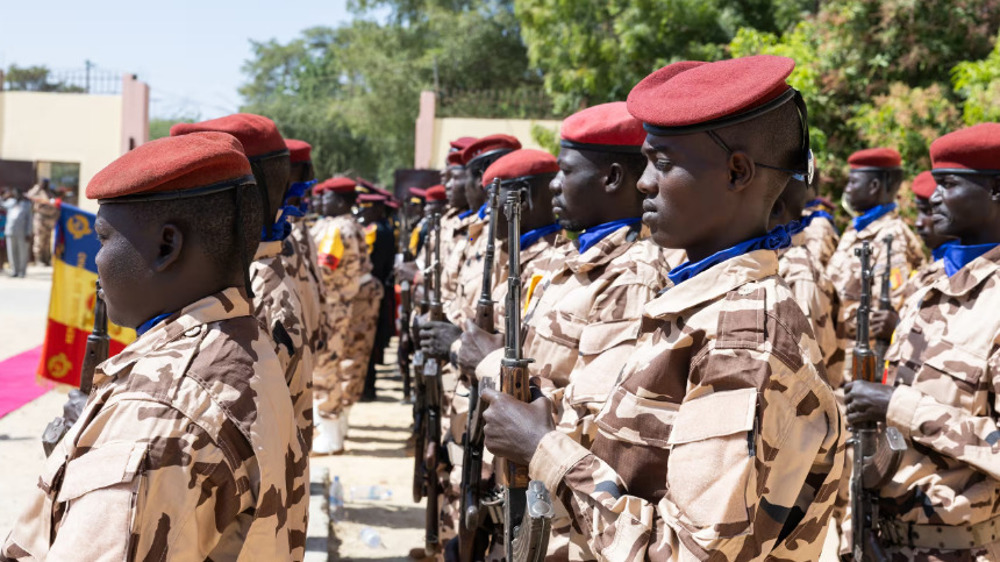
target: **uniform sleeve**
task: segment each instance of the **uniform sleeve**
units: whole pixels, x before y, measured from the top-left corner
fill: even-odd
[[[993,401],[990,415],[977,416],[970,414],[968,410],[944,404],[910,386],[901,385],[894,390],[887,413],[887,422],[898,428],[904,436],[914,442],[931,448],[944,455],[965,463],[995,479],[1000,480],[1000,423],[996,414],[1000,411],[1000,351],[995,351],[989,359],[985,376]]]
[[[222,533],[237,517],[242,502],[235,476],[218,445],[197,425],[171,408],[158,404],[140,401],[119,402],[100,416],[110,415],[94,445],[66,466],[59,499],[68,501],[66,512],[48,556],[48,560],[130,560],[129,550],[134,548],[134,559],[180,560],[206,559],[218,543]],[[134,440],[136,435],[156,436],[146,442]]]
[[[834,322],[835,310],[834,312],[835,293],[831,285],[825,291],[821,285],[812,280],[798,279],[789,282],[795,301],[801,305],[809,320],[826,366],[828,381],[833,389],[837,389],[844,385],[843,363],[841,349]]]
[[[532,477],[543,481],[565,505],[594,553],[602,560],[663,560],[678,561],[711,560],[748,562],[765,559],[781,535],[786,543],[798,541],[804,559],[818,559],[822,540],[814,540],[826,527],[840,473],[837,451],[840,440],[838,420],[829,418],[833,398],[827,397],[828,407],[822,407],[817,395],[801,384],[788,384],[802,379],[777,361],[746,352],[729,350],[729,359],[716,362],[716,368],[731,371],[740,364],[740,379],[749,380],[767,372],[774,382],[758,393],[753,386],[714,391],[710,386],[694,386],[679,409],[670,435],[667,480],[663,497],[656,503],[629,494],[626,484],[610,464],[559,432],[550,432],[543,439],[529,466]],[[802,518],[814,500],[823,514],[809,519]],[[631,447],[655,446],[650,444],[623,444],[622,452]],[[790,535],[782,532],[786,524],[795,529]]]

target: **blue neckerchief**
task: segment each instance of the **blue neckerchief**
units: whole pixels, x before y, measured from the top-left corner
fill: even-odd
[[[718,264],[735,257],[760,249],[778,250],[787,247],[791,244],[791,237],[785,226],[777,226],[762,237],[755,238],[744,242],[725,250],[720,251],[697,262],[687,262],[670,271],[667,275],[674,285],[679,284]]]
[[[261,242],[281,241],[288,237],[291,231],[291,225],[288,221],[288,216],[295,213],[289,211],[290,207],[283,207],[279,217],[270,230],[272,235],[268,236],[267,228],[262,228],[261,237]]]
[[[462,212],[458,214],[458,218],[461,220],[465,219],[474,213],[475,211],[471,209]]]
[[[789,236],[793,236],[803,231],[808,226],[809,222],[808,217],[804,219],[800,220],[793,220],[788,223],[783,225],[785,229]]]
[[[938,261],[943,259],[945,251],[948,245],[956,242],[947,242],[931,250],[932,256],[933,261]]]
[[[488,213],[489,209],[489,202],[487,202],[482,205],[478,211],[478,216],[480,220],[484,220],[486,217]]]
[[[579,253],[582,254],[595,245],[605,237],[623,226],[630,226],[641,221],[641,217],[628,218],[616,220],[589,228],[581,232],[578,237],[579,247]]]
[[[943,259],[946,273],[950,278],[971,262],[996,247],[1000,244],[996,243],[973,245],[962,245],[956,242],[953,242],[942,245],[943,250]]]
[[[839,229],[837,229],[835,220],[832,214],[824,210],[817,210],[800,220],[804,223],[804,227],[808,227],[816,218],[823,218],[829,221],[834,226],[834,230],[839,233]]]
[[[889,203],[891,204],[880,205],[873,207],[861,215],[853,219],[853,225],[856,231],[860,232],[870,224],[888,213],[896,209],[897,205],[894,203]]]
[[[561,227],[558,222],[547,226],[535,229],[521,235],[520,238],[520,247],[522,251],[533,245],[535,243],[542,238],[552,233],[559,231]]]
[[[808,208],[816,206],[824,206],[825,204],[821,199],[817,198],[814,199],[809,201],[805,204],[805,208],[809,209]]]
[[[154,327],[159,323],[172,315],[172,313],[165,313],[156,316],[145,322],[135,329],[138,336],[142,336],[143,335]]]
[[[294,208],[300,210],[299,214],[289,211],[292,216],[301,217],[308,211],[308,207],[307,203],[301,201],[297,207],[293,207],[288,204],[289,199],[296,198],[302,198],[306,192],[310,190],[317,182],[317,180],[313,180],[306,182],[296,182],[292,183],[285,195],[284,202],[286,211]]]

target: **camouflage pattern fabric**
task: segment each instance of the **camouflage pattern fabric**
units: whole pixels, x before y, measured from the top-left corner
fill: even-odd
[[[834,321],[837,315],[837,294],[822,265],[817,257],[813,255],[805,244],[806,238],[803,231],[792,237],[792,245],[777,252],[778,258],[779,275],[788,285],[792,292],[794,300],[801,306],[812,327],[826,366],[827,378],[834,389],[843,387],[843,353],[840,348]]]
[[[851,226],[845,232],[834,255],[827,266],[827,274],[837,292],[839,303],[836,324],[841,347],[844,351],[843,365],[851,366],[856,328],[856,315],[861,293],[861,280],[860,261],[853,251],[867,241],[872,249],[872,263],[875,276],[872,299],[873,308],[877,307],[882,273],[885,269],[886,254],[883,239],[891,233],[894,238],[892,249],[891,296],[894,307],[898,309],[902,303],[902,287],[906,279],[924,263],[923,244],[917,235],[905,224],[896,211],[892,211],[872,222],[859,233]],[[850,382],[849,368],[845,367],[843,382]]]
[[[932,284],[941,276],[945,275],[944,268],[942,260],[934,260],[926,263],[917,270],[911,273],[910,277],[904,284],[900,291],[901,297],[904,302],[920,290]]]
[[[316,246],[303,217],[292,217],[288,220],[292,226],[290,236],[284,241],[282,249],[282,259],[285,265],[287,274],[295,280],[303,307],[303,317],[310,335],[309,344],[314,354],[325,347],[326,334],[325,329],[327,323],[325,294],[321,289],[318,259]]]
[[[375,334],[380,302],[383,296],[384,289],[381,282],[369,273],[362,276],[359,292],[351,302],[349,327],[346,333],[343,357],[340,363],[341,374],[341,396],[342,406],[350,406],[357,402],[362,393],[375,341]]]
[[[455,280],[455,292],[451,299],[443,301],[445,315],[448,320],[457,326],[462,327],[467,319],[474,319],[475,310],[482,288],[482,275],[487,242],[489,217],[484,220],[477,219],[466,228],[456,232],[464,232],[466,240],[457,244],[455,252],[462,252],[457,258],[455,253],[449,256],[448,265],[457,269],[446,269],[448,278]],[[448,284],[443,280],[446,274],[442,273],[442,286]]]
[[[345,352],[351,318],[351,303],[358,295],[362,272],[371,270],[371,263],[363,243],[364,233],[356,219],[349,214],[320,218],[312,228],[311,233],[318,247],[323,253],[319,258],[318,268],[326,303],[326,345],[319,357],[314,377],[314,396],[319,414],[335,418],[343,409],[343,386],[345,378],[341,365]],[[330,249],[324,245],[339,245],[341,253],[339,257],[329,253]]]
[[[529,465],[531,477],[542,480],[573,516],[574,530],[582,534],[600,560],[716,560],[722,562],[770,560],[818,561],[843,466],[843,436],[835,398],[825,379],[822,357],[807,319],[780,277],[775,252],[760,250],[725,261],[663,293],[645,307],[639,339],[597,421],[600,431],[590,451],[559,430],[546,434]]]
[[[26,197],[32,200],[33,206],[32,212],[33,230],[33,236],[32,249],[35,261],[47,264],[51,263],[52,234],[59,216],[60,212],[58,207],[48,193],[41,189],[41,185],[36,185],[26,193]]]
[[[94,390],[81,417],[46,461],[32,501],[5,541],[0,556],[4,560],[303,560],[305,549],[306,459],[299,446],[292,408],[282,370],[270,342],[251,315],[251,305],[239,288],[230,288],[191,304],[164,321],[97,368]]]
[[[303,308],[299,295],[297,283],[287,272],[281,256],[282,241],[260,242],[250,269],[251,285],[254,293],[253,304],[253,314],[266,329],[284,372],[291,398],[297,426],[303,439],[303,448],[308,454],[312,440],[312,392],[313,358],[308,327],[303,320]]]
[[[887,357],[895,388],[888,408],[887,423],[898,428],[909,444],[897,473],[880,491],[880,506],[883,516],[910,523],[966,527],[1000,516],[1000,339],[1000,248],[995,248],[950,277],[942,275],[907,301]],[[990,542],[969,550],[941,550],[898,548],[891,552],[892,560],[991,561],[1000,560],[1000,535]]]
[[[441,293],[446,315],[449,320],[454,321],[449,313],[449,307],[459,299],[459,290],[460,278],[467,254],[467,248],[470,243],[470,229],[475,222],[479,221],[478,216],[474,213],[464,219],[458,219],[456,214],[453,227],[449,222],[447,227],[442,223],[441,237],[442,241],[441,255],[442,263],[442,284]],[[434,252],[429,244],[425,244],[425,251]],[[422,258],[418,263],[423,264]]]
[[[817,258],[824,267],[828,265],[839,244],[840,236],[835,226],[827,219],[821,217],[813,220],[803,231],[804,237],[804,244],[811,254]],[[808,216],[818,210],[823,210],[822,204],[804,209],[803,216]]]

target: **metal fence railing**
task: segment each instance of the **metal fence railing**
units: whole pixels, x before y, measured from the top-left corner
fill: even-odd
[[[5,73],[0,69],[0,90],[15,91],[28,91],[116,95],[121,93],[122,85],[122,74],[115,71],[101,69],[89,64],[85,68],[79,69],[52,70],[42,67],[36,67],[28,69],[17,69],[13,72]]]

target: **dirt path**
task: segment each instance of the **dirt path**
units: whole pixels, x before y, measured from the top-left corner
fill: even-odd
[[[312,471],[329,468],[331,478],[338,476],[345,490],[345,518],[334,524],[336,539],[333,560],[408,560],[409,549],[423,545],[424,504],[414,504],[411,492],[413,457],[407,455],[406,444],[412,419],[412,406],[402,404],[402,383],[392,368],[380,367],[377,387],[378,401],[356,404],[350,415],[351,426],[346,453],[340,456],[312,458]],[[385,500],[352,498],[352,487],[368,487],[375,485],[391,491],[391,498]],[[381,546],[373,548],[363,543],[359,535],[366,526],[374,529],[381,537]],[[395,362],[395,355],[386,351],[387,361]]]

